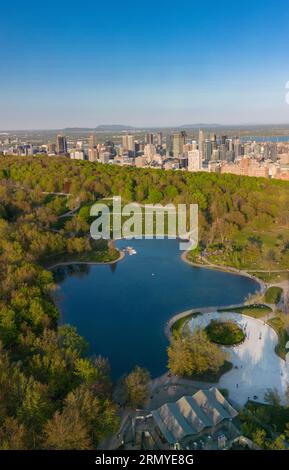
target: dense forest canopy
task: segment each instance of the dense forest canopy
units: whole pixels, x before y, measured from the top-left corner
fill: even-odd
[[[199,207],[200,242],[199,251],[203,251],[210,260],[240,268],[245,267],[274,268],[287,267],[289,260],[289,182],[222,174],[200,172],[196,173],[143,169],[137,169],[133,167],[122,167],[70,160],[62,157],[18,157],[2,157],[0,163],[0,174],[2,178],[2,191],[10,192],[6,185],[13,184],[20,190],[31,192],[30,197],[35,197],[35,202],[43,200],[43,192],[67,192],[71,194],[68,203],[73,208],[77,201],[88,203],[100,198],[120,195],[126,202],[135,201],[145,203],[197,203]],[[54,221],[57,200],[44,208],[38,209],[43,218]],[[79,225],[83,224],[86,230],[84,212],[78,221]],[[196,251],[192,256],[196,256],[200,253]],[[4,211],[3,202],[0,213]]]
[[[89,236],[89,204],[97,199],[119,195],[127,202],[133,201],[155,203],[197,203],[199,207],[200,245],[191,256],[197,257],[205,253],[208,258],[239,267],[244,266],[289,266],[289,182],[207,173],[195,173],[140,169],[70,160],[62,157],[2,157],[0,159],[0,429],[0,448],[92,448],[108,435],[116,430],[118,425],[117,408],[112,399],[112,386],[109,376],[109,364],[101,357],[90,359],[85,355],[86,343],[71,326],[57,326],[58,312],[51,298],[55,285],[52,273],[45,268],[50,261],[65,256],[79,256],[93,251],[94,246]],[[115,257],[114,248],[101,246],[99,259],[106,261]],[[67,210],[78,208],[74,217],[60,218]]]

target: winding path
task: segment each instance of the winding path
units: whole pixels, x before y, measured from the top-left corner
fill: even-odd
[[[168,339],[172,339],[172,326],[178,320],[198,312],[202,315],[188,319],[187,326],[193,331],[197,328],[204,328],[213,319],[231,319],[237,322],[246,332],[246,339],[242,344],[232,347],[223,347],[224,350],[230,354],[230,360],[234,366],[232,370],[224,374],[215,386],[228,389],[230,398],[239,406],[244,405],[249,398],[264,402],[264,395],[268,388],[276,388],[284,402],[285,395],[289,382],[289,365],[275,353],[275,348],[278,343],[278,337],[274,329],[267,324],[268,319],[274,317],[276,306],[266,304],[274,310],[260,319],[234,312],[236,308],[245,307],[244,302],[242,304],[191,309],[180,313],[171,318],[165,327],[165,333]],[[193,389],[198,386],[208,387],[206,383],[187,380],[184,385],[183,379],[165,374],[164,378],[159,378],[159,382],[164,381],[167,390],[172,390],[177,393],[176,386]],[[187,251],[181,255],[183,261],[194,266],[204,267],[226,271],[253,278],[259,282],[262,294],[268,286],[261,280],[245,272],[232,268],[225,268],[221,266],[208,264],[203,266],[193,263],[187,259]],[[288,313],[289,281],[272,284],[283,288],[283,296],[279,305],[285,313]],[[228,310],[219,314],[218,310],[224,310]],[[153,388],[159,383],[155,381]]]
[[[245,404],[248,399],[264,400],[264,395],[269,387],[276,389],[284,400],[287,387],[289,383],[289,365],[275,353],[275,348],[278,343],[278,337],[275,331],[263,320],[233,312],[225,312],[221,313],[215,312],[207,313],[189,320],[188,326],[193,333],[198,328],[204,329],[212,320],[233,320],[242,328],[246,335],[246,340],[242,343],[233,347],[222,347],[222,349],[230,355],[229,359],[233,364],[234,368],[222,376],[219,382],[218,387],[229,389],[229,395],[232,400],[240,405]]]

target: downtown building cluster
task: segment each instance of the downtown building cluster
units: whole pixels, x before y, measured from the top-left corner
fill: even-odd
[[[0,140],[0,153],[5,154],[27,155],[42,154],[67,156],[72,159],[126,166],[134,166],[142,168],[156,168],[168,170],[188,171],[192,172],[205,171],[249,176],[284,179],[289,180],[289,142],[278,142],[255,140],[224,135],[218,136],[214,133],[201,129],[195,138],[188,138],[186,131],[165,134],[161,131],[154,133],[148,132],[138,138],[133,134],[124,133],[116,138],[116,143],[112,140],[98,142],[97,135],[93,134],[79,140],[71,138],[69,140],[62,134],[57,135],[55,141],[39,145],[23,142],[18,138],[13,140],[7,136]]]

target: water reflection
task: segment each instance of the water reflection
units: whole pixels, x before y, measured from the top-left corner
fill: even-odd
[[[91,266],[87,264],[71,264],[67,265],[60,265],[52,269],[52,271],[55,282],[59,284],[63,282],[67,277],[69,277],[73,276],[79,279],[81,279],[86,276],[90,273]]]

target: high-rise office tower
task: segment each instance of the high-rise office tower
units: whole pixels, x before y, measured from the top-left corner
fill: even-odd
[[[212,146],[212,150],[216,149],[217,147],[217,137],[215,133],[210,133],[210,139]]]
[[[134,139],[133,135],[129,135],[127,134],[122,137],[122,141],[123,149],[126,150],[133,152],[134,150]]]
[[[147,133],[145,137],[145,140],[146,144],[153,144],[154,142],[154,137],[152,133]]]
[[[98,151],[96,147],[92,148],[89,148],[88,151],[88,160],[91,162],[96,162],[98,159]]]
[[[234,154],[235,158],[238,158],[241,153],[241,149],[240,140],[241,139],[235,138],[233,142],[233,146]]]
[[[196,171],[200,171],[202,168],[202,159],[199,150],[192,150],[188,152],[188,171],[194,172]]]
[[[127,150],[128,148],[128,135],[126,134],[127,135],[123,135],[122,138],[122,146],[124,150]]]
[[[220,160],[220,153],[219,148],[215,148],[217,149],[213,149],[212,154],[211,161],[215,162],[219,160]]]
[[[88,143],[88,148],[91,149],[95,148],[96,146],[96,137],[93,133],[92,135],[90,135]]]
[[[67,152],[67,142],[66,137],[61,135],[57,135],[56,144],[56,150],[57,154],[66,154]]]
[[[183,143],[185,144],[186,140],[186,131],[181,131],[181,135],[183,139]]]
[[[183,149],[185,141],[186,135],[186,134],[183,130],[183,132],[173,134],[173,156],[176,158],[183,155]]]
[[[89,161],[94,162],[98,160],[98,152],[97,147],[96,136],[93,134],[89,136],[88,143],[88,159]]]
[[[205,137],[205,133],[201,128],[199,131],[199,135],[198,148],[200,153],[200,157],[202,161],[204,158],[204,151]]]
[[[48,146],[48,153],[56,153],[56,144],[54,143],[49,143]]]
[[[138,155],[137,154],[140,150],[140,143],[138,141],[134,141],[134,148],[133,152],[134,150],[134,155]]]
[[[162,146],[163,137],[162,132],[158,132],[157,135],[157,145]]]
[[[275,162],[277,160],[278,154],[278,148],[276,143],[271,143],[267,145],[268,151],[268,158]]]
[[[227,144],[227,148],[231,153],[233,150],[233,140],[231,139],[227,139],[226,146]]]
[[[208,162],[211,160],[212,153],[213,147],[212,149],[212,144],[211,140],[206,140],[204,146],[204,159],[207,163]]]
[[[172,156],[173,150],[173,139],[171,134],[167,134],[166,137],[166,152],[167,156]]]
[[[197,150],[197,141],[195,140],[193,140],[191,144],[191,150]]]
[[[126,136],[128,137],[127,141],[128,145],[128,150],[132,152],[134,151],[134,137],[135,136],[131,135]]]
[[[227,151],[226,146],[225,144],[222,144],[219,146],[219,150],[220,160],[226,160],[226,153]]]
[[[149,163],[153,161],[156,152],[155,151],[155,146],[152,144],[146,144],[144,148],[144,155],[146,159]]]

